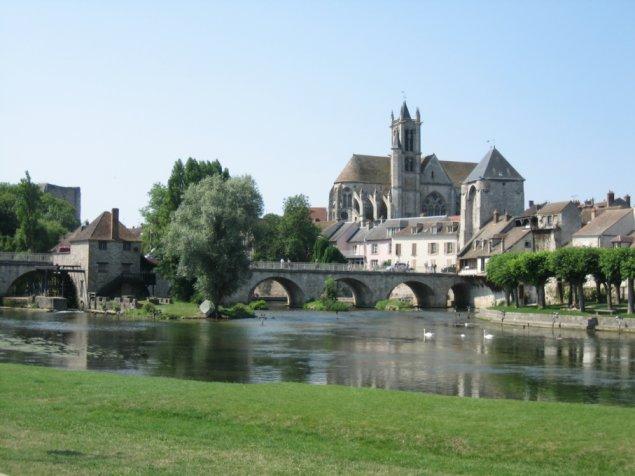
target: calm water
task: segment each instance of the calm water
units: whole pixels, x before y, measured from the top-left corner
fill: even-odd
[[[442,312],[383,313],[374,311],[330,314],[301,311],[267,311],[267,321],[253,319],[227,322],[134,322],[92,317],[82,313],[40,313],[0,310],[0,361],[32,364],[74,369],[104,370],[130,374],[166,376],[189,379],[255,383],[260,382],[287,381],[387,388],[461,396],[586,402],[635,405],[635,338],[608,334],[595,336],[573,331],[554,333],[550,330],[528,330],[477,323],[461,328],[454,314]],[[432,338],[424,339],[424,330],[434,333]],[[490,339],[484,339],[483,329],[494,336]]]

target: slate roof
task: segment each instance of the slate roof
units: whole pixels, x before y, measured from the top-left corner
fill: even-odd
[[[400,118],[403,119],[411,119],[411,117],[405,100],[404,99],[402,106],[401,105]]]
[[[543,206],[536,211],[536,214],[541,215],[554,214],[558,214],[562,212],[567,206],[574,202],[568,201],[563,201],[561,202],[556,202],[548,203]]]
[[[388,187],[390,183],[390,156],[378,156],[354,154],[336,179],[334,183],[362,183],[383,185]],[[477,165],[473,162],[439,161],[441,165],[454,185],[458,188],[468,175]],[[434,153],[425,157],[422,161],[424,165],[432,159]]]
[[[380,156],[362,155],[354,154],[337,178],[335,182],[340,183],[353,182],[388,185],[390,182],[390,156]]]
[[[504,225],[502,229],[512,221],[503,220],[496,223],[490,222],[471,242],[469,248],[460,255],[460,259],[472,259],[482,257],[486,257],[501,253],[500,242],[490,252],[488,246],[487,241],[491,239],[496,239],[503,240],[504,251],[507,251],[527,236],[531,234],[531,230],[523,227],[513,227],[506,232],[490,233],[500,228],[501,223]],[[486,242],[482,249],[474,243],[478,240]],[[492,226],[486,231],[485,229],[491,224]]]
[[[322,229],[320,235],[327,239],[330,239],[335,233],[343,224],[345,222],[341,221],[336,221],[338,222],[330,222],[329,225]]]
[[[112,241],[111,234],[111,212],[106,211],[102,213],[88,225],[82,225],[65,237],[62,241],[68,243],[83,241],[97,240],[102,241]],[[118,231],[119,237],[117,241],[124,241],[137,242],[141,241],[140,235],[132,231],[120,222],[118,224]]]
[[[492,147],[474,169],[470,173],[467,177],[464,182],[468,183],[482,179],[514,181],[524,181],[524,179],[511,165],[495,147]]]
[[[579,230],[573,234],[574,237],[593,236],[600,236],[607,230],[625,217],[633,214],[633,208],[623,208],[621,209],[608,209],[606,210]]]

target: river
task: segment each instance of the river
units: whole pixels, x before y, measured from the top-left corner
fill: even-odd
[[[138,375],[149,375],[213,381],[252,383],[286,381],[371,387],[474,397],[561,401],[629,405],[635,405],[635,337],[608,333],[592,335],[577,331],[557,331],[501,326],[471,320],[465,327],[463,317],[450,312],[414,312],[394,313],[367,311],[334,314],[303,311],[259,311],[268,318],[217,322],[199,320],[187,321],[130,321],[91,316],[77,312],[51,313],[0,309],[0,361],[74,369],[88,369]]]

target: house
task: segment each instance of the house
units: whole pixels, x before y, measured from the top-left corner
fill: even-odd
[[[618,208],[616,209],[607,209],[597,216],[575,233],[574,232],[571,245],[581,247],[595,247],[608,248],[613,246],[612,240],[621,235],[626,236],[631,234],[635,229],[635,217],[633,208]]]
[[[409,268],[419,272],[439,272],[455,270],[459,236],[459,215],[450,217],[435,217],[421,218],[415,223],[408,226],[395,234],[392,239],[392,254],[391,261],[395,263],[399,262],[408,264]]]
[[[528,228],[532,231],[535,250],[540,251],[544,250],[551,251],[562,247],[570,243],[573,234],[581,228],[581,213],[576,202],[570,201],[564,201],[534,205],[530,200],[529,208],[522,215],[515,218],[515,226]]]

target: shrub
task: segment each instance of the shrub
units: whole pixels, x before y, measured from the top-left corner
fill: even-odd
[[[261,299],[258,300],[254,300],[249,303],[249,308],[254,311],[257,310],[266,310],[268,309],[268,305],[266,301]]]
[[[336,300],[326,299],[321,299],[317,300],[308,302],[304,305],[304,309],[309,310],[317,311],[342,312],[350,310],[351,306],[347,303]]]
[[[221,308],[221,314],[222,314],[232,319],[245,318],[251,318],[255,317],[255,313],[249,306],[242,303],[238,303],[229,308]]]
[[[413,304],[409,301],[397,299],[384,299],[386,300],[381,300],[376,303],[375,308],[382,311],[396,311],[409,310],[413,309]]]

